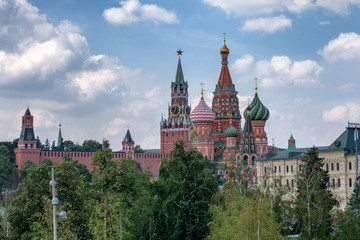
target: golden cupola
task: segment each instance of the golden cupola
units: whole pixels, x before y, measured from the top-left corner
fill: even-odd
[[[220,48],[220,53],[223,54],[229,54],[230,51],[227,47],[225,41],[225,40],[224,38],[224,43],[221,49]]]

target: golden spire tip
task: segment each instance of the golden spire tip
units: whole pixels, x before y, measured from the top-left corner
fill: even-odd
[[[257,94],[258,87],[257,89],[257,84],[258,78],[256,77],[254,78],[255,82],[255,91]]]
[[[201,86],[201,98],[203,98],[204,89],[203,88],[204,83],[201,82],[200,84]]]

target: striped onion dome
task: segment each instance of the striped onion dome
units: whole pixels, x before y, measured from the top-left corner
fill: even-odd
[[[202,96],[199,103],[193,110],[190,116],[190,120],[194,123],[211,123],[215,121],[215,115],[211,109],[205,102],[203,96]]]
[[[224,132],[225,137],[237,137],[239,134],[238,130],[232,125],[232,124],[231,122],[229,126]]]
[[[253,100],[250,105],[246,108],[244,112],[244,116],[246,116],[247,109],[251,111],[251,120],[260,121],[260,120],[265,121],[269,119],[270,113],[268,109],[263,105],[258,96],[257,91]]]

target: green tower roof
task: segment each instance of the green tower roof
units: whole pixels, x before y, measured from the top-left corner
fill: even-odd
[[[250,105],[246,108],[243,115],[246,116],[247,109],[251,111],[251,120],[260,120],[265,121],[269,119],[270,113],[268,109],[263,105],[258,96],[257,91],[253,100]]]
[[[238,130],[232,125],[232,124],[231,122],[229,126],[224,132],[225,137],[237,137],[239,134]]]

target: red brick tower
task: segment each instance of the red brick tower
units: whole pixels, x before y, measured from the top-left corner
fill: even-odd
[[[134,157],[134,145],[135,143],[132,138],[130,133],[129,129],[128,129],[125,136],[124,140],[122,142],[123,149],[122,149],[125,153],[127,157],[135,158]]]
[[[210,160],[214,160],[214,139],[212,135],[212,125],[215,120],[215,116],[211,109],[205,102],[203,96],[203,88],[201,94],[201,99],[198,105],[194,109],[191,114],[190,118],[192,122],[195,126],[195,132],[191,133],[195,136],[192,136],[192,146],[205,156]]]
[[[36,147],[37,143],[34,132],[33,123],[33,117],[30,112],[29,107],[28,107],[23,117],[22,118],[22,125],[20,137],[18,143],[18,148],[15,149],[15,163],[17,168],[20,169],[24,167],[24,164],[26,160],[32,160],[35,164],[39,164],[40,162],[40,151],[41,150]]]
[[[168,118],[166,119],[161,118],[160,129],[161,153],[169,153],[173,150],[175,141],[181,139],[187,144],[187,148],[190,148],[189,139],[189,134],[191,123],[189,118],[191,110],[188,104],[188,85],[187,81],[184,81],[184,77],[182,69],[180,57],[183,51],[179,50],[178,53],[179,58],[178,63],[175,81],[171,83],[171,104],[168,109]]]
[[[241,115],[239,109],[239,103],[235,86],[232,81],[228,67],[228,60],[227,60],[229,52],[230,52],[226,45],[224,39],[224,44],[220,51],[222,59],[222,65],[220,74],[219,79],[214,92],[213,93],[214,95],[212,105],[212,109],[216,116],[215,122],[214,122],[212,127],[215,141],[215,156],[222,156],[224,150],[226,146],[226,140],[224,134],[225,129],[230,126],[230,118],[232,115],[232,124],[240,133],[237,138],[237,142],[236,145],[238,145],[241,139]]]
[[[261,155],[260,156],[269,152],[268,147],[268,141],[267,136],[265,130],[265,126],[266,122],[269,118],[270,114],[269,110],[263,105],[258,96],[257,88],[256,84],[255,91],[255,95],[253,100],[249,106],[245,109],[244,114],[245,115],[249,109],[251,112],[251,117],[252,127],[256,143],[257,153]]]

